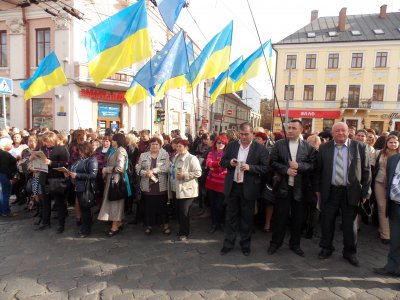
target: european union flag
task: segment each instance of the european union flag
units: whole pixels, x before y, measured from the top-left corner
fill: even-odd
[[[166,43],[163,49],[153,56],[147,64],[141,68],[133,80],[135,81],[148,90],[172,78],[188,73],[189,70],[188,65],[188,60],[186,50],[185,37],[183,31],[181,31]]]
[[[181,11],[186,2],[185,0],[156,0],[158,9],[162,18],[169,29],[172,33],[175,22],[178,18]]]

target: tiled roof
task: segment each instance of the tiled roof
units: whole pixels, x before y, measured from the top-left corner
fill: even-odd
[[[378,14],[348,15],[346,18],[346,25],[344,33],[338,30],[339,16],[323,17],[317,18],[314,21],[275,44],[277,45],[288,44],[328,43],[337,42],[371,41],[400,40],[400,12],[386,13],[386,17],[382,18]],[[377,29],[383,30],[384,34],[377,34],[373,32]],[[362,34],[358,35],[352,34],[352,31],[358,31]],[[315,33],[315,37],[308,37],[309,33]],[[328,32],[336,32],[338,35],[330,34]]]

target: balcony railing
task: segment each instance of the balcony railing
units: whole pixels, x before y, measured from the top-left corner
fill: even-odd
[[[371,98],[357,99],[350,99],[342,98],[340,104],[340,108],[363,109],[370,109],[372,104],[372,100]]]

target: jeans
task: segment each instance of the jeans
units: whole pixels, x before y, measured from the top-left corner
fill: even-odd
[[[6,215],[10,214],[9,200],[10,196],[11,189],[11,185],[10,181],[6,175],[2,173],[0,173],[0,183],[1,187],[0,198],[0,214],[2,215]]]

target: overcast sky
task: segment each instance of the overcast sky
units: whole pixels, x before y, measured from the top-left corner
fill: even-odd
[[[400,10],[400,0],[391,0],[387,1],[379,0],[299,0],[249,0],[261,38],[263,42],[271,38],[272,42],[275,43],[301,28],[310,22],[311,10],[319,10],[319,17],[330,16],[337,16],[342,7],[347,7],[347,15],[378,13],[382,4],[388,4],[387,12],[396,12]],[[241,55],[247,56],[260,46],[256,32],[246,0],[190,0],[189,10],[194,19],[193,20],[187,10],[183,9],[177,23],[191,35],[201,48],[233,18],[234,26],[231,62]],[[250,81],[262,95],[270,95],[271,86],[267,78],[258,78]]]

